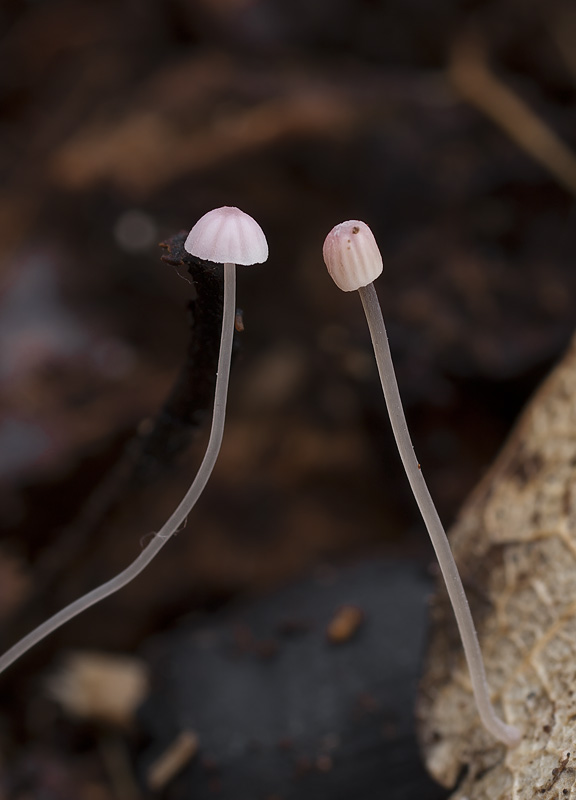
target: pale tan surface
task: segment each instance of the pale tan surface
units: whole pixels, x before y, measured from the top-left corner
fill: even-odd
[[[444,785],[455,786],[460,774],[465,774],[452,797],[473,800],[511,800],[576,798],[576,338],[566,355],[532,400],[496,463],[463,509],[449,536],[468,591],[494,698],[507,721],[519,726],[525,734],[520,747],[509,752],[482,730],[474,707],[467,672],[451,613],[444,594],[434,604],[433,613],[435,624],[419,708],[420,726],[428,770]]]

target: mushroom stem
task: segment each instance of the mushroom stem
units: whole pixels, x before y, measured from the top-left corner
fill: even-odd
[[[395,440],[411,487],[432,542],[444,579],[462,640],[478,711],[484,726],[499,740],[512,747],[519,743],[521,734],[518,728],[505,723],[497,716],[491,701],[482,655],[469,606],[458,570],[444,529],[430,494],[414,451],[407,425],[393,365],[385,326],[377,294],[373,282],[358,289],[364,309],[370,332],[379,374]]]
[[[184,522],[203,491],[212,472],[219,453],[223,436],[235,317],[236,272],[234,263],[224,263],[224,295],[221,339],[210,437],[204,457],[195,479],[177,508],[137,558],[125,569],[113,578],[71,603],[48,619],[27,635],[0,657],[0,674],[31,648],[64,624],[90,607],[124,587],[142,572]]]

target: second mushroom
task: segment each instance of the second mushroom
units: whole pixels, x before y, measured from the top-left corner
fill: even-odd
[[[335,226],[326,237],[323,254],[328,271],[338,287],[344,291],[358,290],[369,327],[379,374],[392,429],[405,471],[434,548],[455,615],[469,670],[474,696],[480,717],[485,727],[495,738],[512,748],[520,742],[521,734],[518,728],[501,720],[493,706],[487,681],[483,659],[476,631],[463,585],[447,537],[414,452],[404,413],[381,309],[373,282],[382,273],[383,263],[380,251],[370,228],[363,221],[351,220]]]

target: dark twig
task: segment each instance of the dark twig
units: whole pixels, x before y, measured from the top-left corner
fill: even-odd
[[[186,267],[193,281],[197,296],[189,304],[190,336],[185,362],[164,405],[141,438],[141,447],[135,470],[135,477],[140,481],[149,480],[172,463],[177,456],[186,448],[192,436],[200,427],[203,419],[212,402],[219,345],[222,313],[222,285],[223,281],[221,267],[208,262],[203,262],[184,251],[185,234],[180,233],[161,245],[168,251],[161,260],[175,267]]]
[[[154,480],[175,462],[201,427],[213,398],[221,328],[223,275],[221,267],[195,258],[184,250],[185,233],[179,233],[160,245],[166,250],[161,260],[175,267],[185,267],[192,278],[196,296],[188,305],[189,339],[185,361],[166,401],[156,416],[141,426],[125,447],[121,456],[91,493],[76,516],[59,534],[34,565],[34,591],[4,630],[2,639],[8,641],[18,638],[22,629],[27,629],[33,624],[45,597],[87,547],[114,507],[132,486]]]

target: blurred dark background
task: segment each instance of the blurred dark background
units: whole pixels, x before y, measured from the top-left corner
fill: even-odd
[[[269,239],[270,261],[239,273],[238,301],[246,325],[232,377],[226,438],[216,471],[186,528],[137,582],[55,634],[1,678],[0,734],[6,797],[115,797],[107,776],[85,778],[102,760],[90,731],[65,724],[44,694],[42,678],[68,647],[135,653],[151,635],[170,628],[185,613],[215,614],[229,602],[264,593],[322,564],[376,554],[428,563],[432,555],[391,438],[359,299],[335,289],[320,258],[323,239],[333,225],[350,217],[366,220],[381,245],[386,265],[378,286],[415,447],[446,525],[495,456],[521,407],[571,338],[576,310],[576,161],[576,12],[568,0],[312,0],[3,0],[0,7],[0,610],[5,646],[53,611],[122,568],[177,503],[201,457],[205,441],[201,432],[183,454],[132,473],[125,465],[135,436],[153,422],[185,359],[188,335],[187,304],[194,293],[186,272],[161,262],[158,243],[191,226],[207,209],[235,204],[259,220]],[[30,773],[52,776],[52,794],[41,794],[22,778]]]

